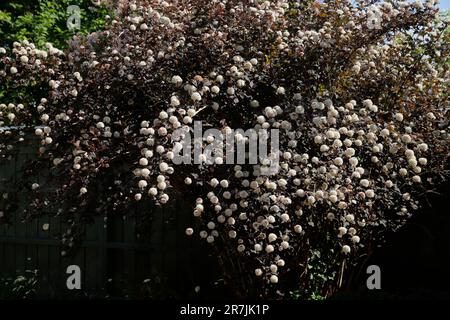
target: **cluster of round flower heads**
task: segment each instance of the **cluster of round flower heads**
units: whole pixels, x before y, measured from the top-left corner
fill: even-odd
[[[285,279],[295,279],[294,284],[311,279],[305,269],[314,254],[330,258],[329,275],[340,272],[342,259],[359,259],[371,242],[381,240],[386,231],[397,229],[418,205],[417,194],[436,181],[436,173],[442,170],[449,147],[447,107],[443,93],[446,89],[445,58],[448,53],[442,38],[443,25],[435,22],[437,12],[433,3],[380,2],[370,9],[367,2],[333,1],[324,3],[314,2],[213,0],[163,1],[121,1],[116,16],[104,31],[73,39],[70,50],[64,53],[49,45],[41,51],[26,41],[14,43],[12,51],[0,48],[0,76],[5,82],[17,85],[34,83],[47,90],[43,97],[0,104],[0,153],[6,156],[18,140],[11,126],[23,126],[21,131],[32,130],[40,141],[39,154],[63,172],[61,186],[53,200],[73,201],[72,188],[78,197],[72,205],[80,212],[94,202],[102,209],[140,201],[167,204],[172,187],[193,200],[192,212],[201,222],[198,227],[187,226],[186,233],[227,249],[220,252],[226,258],[244,261],[260,294],[270,295],[281,290],[277,284]],[[223,150],[227,134],[240,128],[252,129],[269,139],[275,129],[279,136],[276,171],[267,174],[268,158],[255,163],[229,164],[222,153],[207,154],[208,146]],[[103,200],[95,195],[96,184],[110,176],[115,177]],[[381,29],[368,28],[367,19],[376,12],[381,18]],[[203,123],[205,134],[190,140],[196,121]],[[234,140],[249,145],[249,138],[239,132]],[[208,135],[207,128],[219,129],[220,136]],[[182,165],[175,161],[180,154],[187,156]],[[417,26],[426,24],[434,31],[426,32]],[[427,54],[415,54],[419,45]],[[40,186],[36,183],[31,187],[37,194]],[[202,152],[195,151],[194,144],[199,145]]]

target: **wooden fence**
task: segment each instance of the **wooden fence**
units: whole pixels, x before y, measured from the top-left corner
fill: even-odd
[[[83,297],[163,298],[168,297],[191,297],[201,294],[195,292],[194,287],[209,288],[218,278],[217,265],[211,255],[211,250],[207,246],[187,237],[184,232],[191,219],[191,208],[181,201],[176,201],[169,207],[147,209],[144,214],[151,216],[143,231],[146,235],[145,240],[141,240],[137,228],[140,219],[119,215],[107,217],[97,216],[92,224],[86,226],[82,243],[72,254],[64,255],[61,239],[61,235],[66,229],[65,222],[60,217],[50,214],[25,222],[20,209],[27,205],[29,194],[17,192],[16,178],[23,173],[22,166],[26,160],[35,157],[35,149],[24,145],[12,160],[0,162],[0,196],[8,193],[17,197],[18,208],[8,220],[0,219],[0,277],[24,274],[28,270],[38,270],[39,286],[38,297],[78,298]],[[68,290],[66,286],[66,270],[68,265],[78,265],[82,272],[82,290]],[[0,201],[0,214],[5,201]],[[208,294],[207,289],[200,293]]]

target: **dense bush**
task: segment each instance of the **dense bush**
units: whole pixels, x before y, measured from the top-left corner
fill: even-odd
[[[281,297],[299,288],[301,298],[330,296],[345,282],[352,269],[390,231],[398,229],[419,205],[420,196],[444,180],[444,167],[449,150],[448,120],[446,116],[448,75],[448,39],[433,2],[363,1],[292,2],[286,1],[189,0],[183,1],[121,1],[118,14],[106,29],[85,37],[76,37],[65,52],[49,44],[42,50],[27,41],[15,42],[12,49],[0,49],[0,75],[10,91],[24,85],[36,88],[41,95],[6,101],[0,105],[0,124],[21,126],[20,134],[7,128],[1,131],[0,152],[6,158],[22,140],[25,132],[34,132],[41,142],[39,149],[40,160],[29,167],[31,173],[50,162],[60,187],[49,197],[36,181],[28,186],[36,197],[27,213],[30,217],[52,206],[73,219],[74,227],[95,213],[122,211],[135,201],[162,204],[169,202],[169,188],[193,201],[193,214],[202,222],[203,230],[186,229],[187,235],[197,235],[216,247],[227,283],[241,296]],[[195,120],[202,121],[204,128],[218,128],[225,137],[233,128],[254,129],[273,138],[267,129],[279,129],[280,145],[278,172],[266,176],[267,158],[254,165],[225,165],[223,156],[214,155],[213,164],[205,163],[206,155],[200,154],[201,165],[174,165],[173,160],[185,141],[172,136],[176,129],[192,131]],[[207,134],[198,142],[204,147],[214,143],[215,139]],[[237,143],[245,142],[245,137],[236,134]]]

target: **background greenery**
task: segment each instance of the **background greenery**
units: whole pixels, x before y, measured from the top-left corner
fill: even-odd
[[[3,0],[0,3],[0,46],[11,45],[14,41],[26,39],[40,47],[44,46],[46,42],[50,42],[56,47],[62,49],[67,47],[67,41],[76,33],[86,34],[101,29],[105,24],[105,16],[112,13],[106,5],[96,6],[89,0]],[[68,30],[66,23],[71,14],[68,14],[67,8],[72,5],[76,5],[80,7],[81,11],[81,30]]]

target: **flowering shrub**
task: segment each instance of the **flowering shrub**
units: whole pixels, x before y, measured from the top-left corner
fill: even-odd
[[[10,91],[25,85],[35,89],[36,94],[0,104],[0,153],[6,158],[31,130],[39,140],[39,160],[28,168],[34,173],[49,162],[60,187],[49,196],[36,181],[30,185],[35,199],[26,214],[32,216],[52,206],[81,222],[94,213],[119,211],[136,202],[166,204],[175,193],[192,200],[193,215],[201,220],[200,229],[187,226],[186,235],[201,238],[215,246],[228,284],[241,296],[278,297],[300,288],[304,297],[331,295],[345,282],[353,264],[369,253],[387,232],[398,229],[418,206],[419,196],[442,181],[449,145],[447,109],[448,49],[444,23],[439,21],[434,1],[408,3],[397,1],[301,1],[212,0],[156,1],[121,1],[116,16],[105,29],[85,37],[75,37],[66,53],[48,44],[43,51],[25,41],[14,43],[12,50],[0,48],[0,76]],[[278,170],[271,175],[262,174],[268,163],[228,165],[221,156],[209,163],[204,152],[199,157],[200,165],[174,165],[172,161],[181,148],[188,148],[172,134],[178,129],[192,130],[194,121],[201,121],[204,127],[217,128],[225,135],[233,128],[278,130],[280,142]],[[206,147],[215,141],[205,134],[199,143]],[[236,135],[237,140],[246,141],[246,136]],[[18,133],[7,126],[20,127]]]

